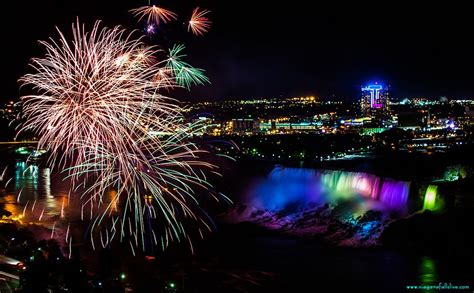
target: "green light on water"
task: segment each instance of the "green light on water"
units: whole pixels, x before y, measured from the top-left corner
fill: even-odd
[[[428,257],[423,257],[421,260],[419,272],[420,283],[427,285],[433,284],[437,281],[438,277],[436,267],[434,260]]]
[[[424,200],[423,209],[426,210],[435,210],[436,208],[437,187],[438,186],[433,185],[429,185],[426,191]]]
[[[20,147],[16,149],[15,152],[19,154],[26,155],[30,154],[30,153],[27,148],[23,147]]]

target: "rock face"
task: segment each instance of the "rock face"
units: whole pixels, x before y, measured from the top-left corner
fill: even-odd
[[[380,245],[379,238],[384,229],[391,221],[391,215],[378,211],[370,210],[360,215],[356,216],[352,213],[352,207],[350,202],[344,202],[334,205],[328,203],[321,205],[310,205],[306,208],[302,210],[294,212],[287,212],[283,211],[275,212],[261,210],[243,205],[238,206],[225,215],[225,219],[229,222],[251,222],[269,229],[278,231],[286,234],[310,238],[322,238],[331,243],[341,246],[364,247],[376,246]]]
[[[359,215],[354,214],[354,207],[352,202],[343,202],[336,204],[311,204],[300,210],[290,209],[274,212],[241,205],[234,208],[225,215],[224,219],[232,223],[250,222],[259,226],[286,234],[306,238],[320,238],[337,246],[358,247],[367,247],[382,246],[426,254],[434,254],[454,256],[474,256],[474,242],[472,230],[474,226],[474,208],[465,207],[453,208],[444,212],[419,211],[407,216],[383,211],[369,210]]]
[[[383,230],[393,218],[394,214],[405,215],[408,209],[407,203],[410,186],[409,182],[393,180],[362,172],[353,172],[338,170],[324,170],[300,168],[291,168],[277,165],[267,176],[254,183],[241,200],[242,204],[230,211],[226,217],[229,221],[238,222],[251,222],[266,228],[288,234],[304,237],[317,237],[341,246],[376,246],[380,244],[378,240]]]

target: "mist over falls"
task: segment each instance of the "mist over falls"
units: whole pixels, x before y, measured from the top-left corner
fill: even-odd
[[[329,203],[334,204],[341,201],[352,201],[361,208],[366,206],[378,210],[384,210],[406,212],[410,186],[409,182],[393,180],[362,172],[351,172],[336,170],[320,170],[300,168],[291,168],[276,166],[270,173],[266,179],[256,185],[248,194],[247,202],[253,207],[278,212],[295,207],[303,211],[308,205],[313,204]]]
[[[258,182],[248,191],[242,204],[237,207],[229,214],[229,218],[238,222],[252,222],[265,227],[303,236],[323,235],[329,240],[341,245],[358,246],[364,246],[377,245],[379,237],[385,227],[394,219],[405,216],[411,212],[408,205],[410,182],[400,181],[362,172],[352,172],[337,170],[323,170],[300,168],[290,168],[277,165],[265,178]]]

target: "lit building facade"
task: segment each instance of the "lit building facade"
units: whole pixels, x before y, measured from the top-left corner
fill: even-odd
[[[376,83],[369,84],[361,87],[362,93],[362,97],[360,102],[361,110],[361,114],[366,117],[370,117],[372,119],[372,123],[379,125],[381,125],[390,118],[390,103],[388,87],[382,85],[376,82]]]
[[[259,129],[259,121],[256,119],[232,119],[231,123],[232,133],[238,133],[240,134],[257,132]]]

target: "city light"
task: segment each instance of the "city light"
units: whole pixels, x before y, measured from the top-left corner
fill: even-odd
[[[410,292],[446,289],[472,290],[474,270],[474,212],[474,48],[467,44],[472,34],[472,8],[449,0],[435,6],[414,2],[406,6],[380,1],[375,5],[356,1],[349,6],[329,1],[272,2],[268,1],[49,1],[5,1],[2,18],[2,79],[0,111],[0,292],[169,292]]]

